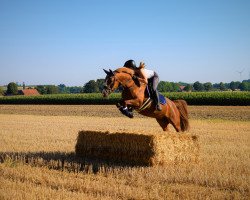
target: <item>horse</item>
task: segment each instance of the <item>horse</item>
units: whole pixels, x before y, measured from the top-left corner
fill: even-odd
[[[105,83],[103,91],[103,96],[106,97],[113,92],[119,87],[122,86],[123,89],[122,94],[122,98],[118,105],[120,104],[124,107],[128,107],[136,110],[140,114],[149,117],[155,118],[163,130],[164,131],[169,131],[168,126],[170,123],[175,128],[176,132],[183,132],[189,130],[189,121],[188,117],[187,104],[185,100],[176,100],[172,101],[165,97],[163,97],[166,102],[164,105],[161,105],[162,111],[157,111],[154,102],[150,98],[150,93],[147,88],[147,85],[136,76],[136,72],[133,70],[125,67],[121,67],[113,71],[111,69],[108,71],[104,69],[104,71],[106,74]]]

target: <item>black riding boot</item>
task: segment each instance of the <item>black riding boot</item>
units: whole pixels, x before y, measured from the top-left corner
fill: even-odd
[[[159,95],[158,91],[155,91],[155,97],[156,109],[159,111],[163,110],[162,109],[160,104]]]

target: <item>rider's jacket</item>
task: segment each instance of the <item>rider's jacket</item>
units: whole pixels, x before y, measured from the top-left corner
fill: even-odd
[[[155,73],[153,70],[145,69],[140,69],[144,71],[147,79],[149,79],[153,77]]]

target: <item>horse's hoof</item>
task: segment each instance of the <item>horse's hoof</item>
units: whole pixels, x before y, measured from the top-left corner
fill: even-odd
[[[127,116],[130,118],[133,118],[133,116],[134,118],[133,113],[129,112]]]

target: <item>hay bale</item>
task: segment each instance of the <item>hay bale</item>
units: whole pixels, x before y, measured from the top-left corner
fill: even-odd
[[[96,159],[100,159],[108,161],[136,165],[144,165],[148,166],[170,164],[168,163],[187,162],[196,162],[198,157],[199,149],[198,141],[196,136],[194,136],[183,134],[149,134],[121,133],[117,132],[113,133],[109,132],[91,131],[80,131],[78,135],[77,142],[75,148],[76,155],[86,158]]]

